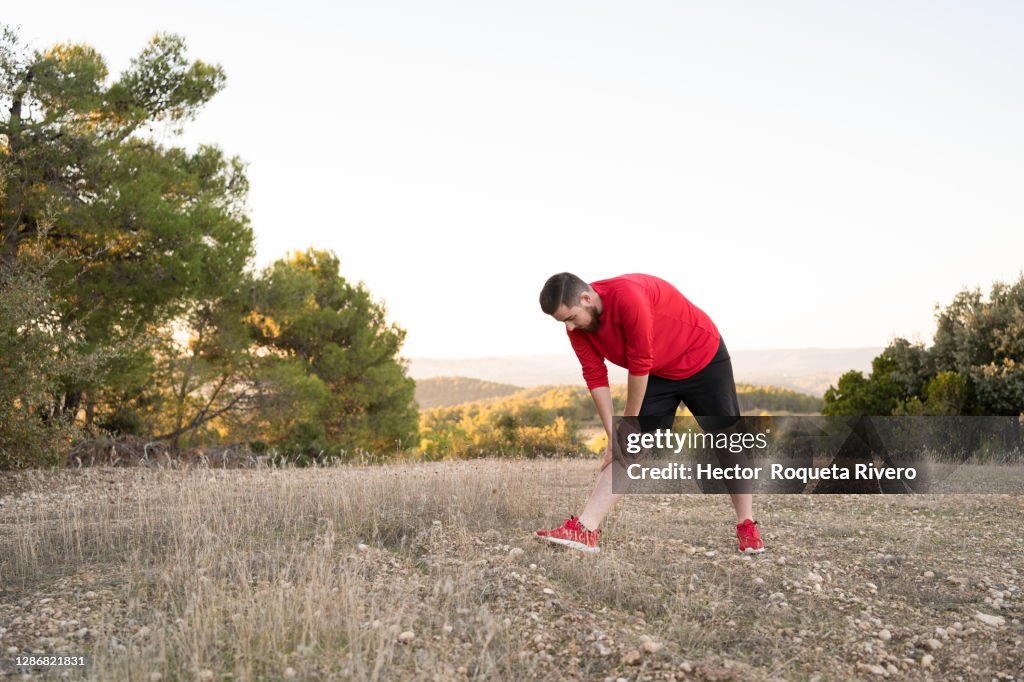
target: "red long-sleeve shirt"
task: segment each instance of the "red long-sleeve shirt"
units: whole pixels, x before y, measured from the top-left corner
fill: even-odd
[[[655,375],[670,379],[685,379],[695,374],[708,364],[718,349],[720,334],[709,316],[688,300],[670,283],[654,276],[642,274],[629,274],[590,283],[600,297],[603,307],[598,328],[595,332],[576,330],[567,332],[573,348],[579,358],[588,390],[609,385],[605,359],[628,370],[631,375]]]

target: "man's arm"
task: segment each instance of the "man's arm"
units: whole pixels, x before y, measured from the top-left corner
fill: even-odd
[[[596,387],[591,390],[591,395],[607,435],[607,443],[605,453],[602,459],[601,468],[602,472],[611,462],[613,457],[613,403],[609,386],[605,385]]]
[[[606,432],[608,445],[601,466],[602,470],[610,464],[614,455],[614,444],[613,403],[609,387],[601,386],[590,390],[593,400]],[[627,398],[624,416],[638,416],[646,390],[649,375],[629,375],[627,386]]]
[[[638,375],[629,374],[627,382],[627,396],[624,416],[638,416],[644,399],[648,382],[648,374]]]
[[[600,418],[608,436],[608,442],[611,443],[613,421],[613,402],[611,397],[610,388],[607,386],[600,386],[591,390],[591,394]]]
[[[638,416],[641,408],[648,381],[648,375],[632,375],[628,376],[626,403],[623,416]],[[606,432],[610,436],[612,431],[613,403],[608,385],[594,388],[591,392],[592,397]]]

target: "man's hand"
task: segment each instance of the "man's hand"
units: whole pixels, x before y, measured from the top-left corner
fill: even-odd
[[[637,417],[628,417],[617,420],[612,437],[606,450],[605,460],[602,464],[602,470],[613,460],[618,460],[622,465],[625,458],[635,459],[637,455],[630,452],[629,438],[633,434],[639,433],[639,423]]]

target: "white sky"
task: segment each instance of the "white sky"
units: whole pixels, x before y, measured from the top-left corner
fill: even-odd
[[[1024,40],[1024,4],[1011,2],[534,2],[339,2],[237,3],[184,0],[138,3],[49,1],[5,6],[2,18],[37,48],[68,39],[96,46],[117,74],[156,30],[185,35],[192,57],[224,65],[229,85],[187,129],[185,143],[213,142],[249,162],[251,213],[261,265],[308,245],[333,249],[341,258],[343,276],[364,282],[408,333],[404,355],[448,357],[570,352],[563,329],[540,312],[536,297],[547,275],[567,269],[591,280],[639,270],[667,278],[714,318],[732,349],[881,346],[897,335],[931,341],[934,304],[948,302],[959,289],[1016,279],[1024,265]]]

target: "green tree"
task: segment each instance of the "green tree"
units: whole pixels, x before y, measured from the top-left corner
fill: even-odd
[[[249,319],[256,342],[267,351],[270,361],[262,399],[279,405],[283,396],[292,401],[293,409],[268,413],[274,415],[267,424],[269,441],[282,448],[314,454],[320,450],[351,452],[360,449],[381,453],[418,445],[417,412],[414,400],[415,386],[398,354],[406,333],[393,324],[387,324],[385,307],[373,301],[364,284],[353,285],[340,275],[338,257],[329,252],[309,250],[278,261],[265,270],[255,284],[253,312]]]
[[[1024,413],[1024,277],[1023,273],[1014,284],[995,283],[987,300],[978,289],[959,292],[948,306],[936,308],[937,328],[931,349],[898,338],[873,360],[870,377],[854,371],[844,374],[836,386],[826,391],[823,415],[958,414],[1017,416]]]
[[[220,297],[199,302],[160,336],[153,354],[152,373],[146,390],[139,392],[132,406],[154,438],[168,441],[175,450],[184,445],[203,445],[219,441],[230,420],[255,408],[261,385],[261,377],[269,362],[260,356],[245,318],[251,310],[249,298],[252,282],[242,278],[239,286]]]
[[[907,385],[902,382],[903,375],[897,353],[890,352],[891,347],[872,360],[872,370],[867,378],[859,371],[851,370],[841,376],[836,387],[829,387],[824,396],[825,403],[821,414],[829,416],[852,415],[890,415],[901,401],[909,398]]]
[[[101,358],[87,351],[79,330],[64,328],[60,323],[57,307],[48,286],[46,274],[53,262],[39,256],[33,247],[30,259],[17,272],[0,271],[0,469],[57,463],[62,450],[74,435],[73,425],[58,417],[57,404],[67,377],[86,377],[96,370]]]
[[[1015,283],[1009,284],[998,282],[994,284],[987,301],[978,289],[960,292],[950,305],[938,310],[936,332],[932,352],[936,368],[941,371],[953,371],[964,377],[968,383],[972,400],[966,407],[968,412],[978,414],[1015,416],[1024,413],[1024,272]]]
[[[915,396],[900,405],[894,410],[894,414],[900,415],[923,416],[953,416],[963,414],[970,400],[970,391],[967,381],[963,376],[951,371],[945,371],[939,373],[930,380],[924,388],[924,399]]]
[[[217,297],[219,288],[230,287],[252,256],[252,236],[245,213],[247,184],[242,163],[207,145],[192,152],[159,144],[145,134],[157,123],[178,127],[193,117],[225,84],[221,67],[186,59],[184,40],[174,35],[156,35],[118,79],[110,82],[104,58],[92,47],[68,43],[34,52],[23,46],[12,29],[0,29],[0,163],[6,180],[0,190],[0,270],[13,274],[21,265],[27,239],[44,240],[47,251],[66,255],[49,275],[61,330],[79,329],[89,346],[131,348],[98,381],[68,380],[57,410],[72,419],[86,402],[88,418],[110,418],[125,412],[124,399],[134,399],[146,386],[152,353],[144,342],[172,320],[188,313],[198,301]]]

